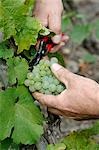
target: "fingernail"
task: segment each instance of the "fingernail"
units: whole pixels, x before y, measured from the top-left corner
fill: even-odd
[[[54,43],[58,44],[59,42],[60,44],[61,40],[62,36],[60,35],[55,35],[52,39]]]
[[[52,63],[51,69],[55,71],[57,71],[62,68],[61,67],[59,64],[55,63],[53,65]]]
[[[65,42],[69,40],[69,36],[65,35],[62,37],[62,41]]]
[[[61,42],[60,46],[64,46],[66,44],[63,42]]]

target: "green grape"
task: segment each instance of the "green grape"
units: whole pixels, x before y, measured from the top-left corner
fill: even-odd
[[[65,89],[62,85],[58,85],[57,88],[57,92],[60,93]]]
[[[35,74],[33,80],[36,82],[41,81],[41,76],[39,74]]]
[[[53,81],[55,85],[58,85],[60,82],[56,79],[54,77]]]
[[[33,79],[33,73],[28,73],[27,76],[28,79]]]
[[[42,85],[43,90],[44,89],[48,89],[49,87],[49,82],[48,81],[44,81]]]
[[[26,85],[24,86],[29,86],[30,84],[30,80],[28,79],[26,79],[24,83]]]
[[[45,94],[49,95],[52,94],[49,90],[45,90],[44,93]]]
[[[40,71],[46,70],[45,69],[45,67],[47,66],[43,65],[41,66],[40,67]]]
[[[41,66],[45,63],[45,60],[43,58],[39,63],[40,67]]]
[[[51,73],[51,71],[50,70],[46,70],[46,75],[48,75],[48,77]]]
[[[33,87],[35,86],[29,86],[30,93],[31,92],[35,92],[37,90]]]
[[[30,85],[34,85],[34,80],[30,80]]]
[[[46,66],[49,67],[50,65],[50,61],[49,60],[45,60]]]
[[[56,57],[52,57],[50,61],[51,66],[53,63],[58,63],[58,59]]]
[[[46,71],[42,70],[41,69],[40,74],[42,77],[45,76],[46,76]]]
[[[50,62],[49,60],[41,60],[38,65],[34,66],[32,72],[27,74],[27,78],[24,83],[27,86],[29,86],[29,90],[32,92],[38,91],[39,92],[46,94],[52,94],[56,95],[60,93],[65,89],[63,85],[58,80],[51,71],[51,67],[50,69],[51,63],[53,64],[54,63],[58,63],[58,62],[57,58],[53,57],[55,58],[51,58]]]
[[[43,88],[39,90],[39,92],[45,94],[45,90]]]
[[[44,76],[43,78],[42,76],[42,82],[44,82],[48,81],[49,77],[48,76]]]
[[[35,67],[32,72],[33,74],[41,72],[39,71],[41,70],[37,67],[38,68]]]
[[[50,77],[49,76],[48,81],[50,84],[54,82],[53,77]]]
[[[51,92],[55,92],[57,87],[55,84],[50,84],[49,87],[49,91]]]
[[[34,85],[34,86],[36,90],[40,90],[42,87],[42,86],[41,82],[36,82]]]

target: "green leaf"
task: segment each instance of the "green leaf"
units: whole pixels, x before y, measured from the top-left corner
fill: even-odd
[[[24,83],[24,81],[26,78],[28,72],[28,68],[29,68],[27,61],[23,58],[16,57],[12,58],[11,58],[7,60],[8,69],[8,73],[9,83],[12,85],[16,83],[16,78],[18,81],[18,83],[19,85]]]
[[[37,41],[38,35],[39,32],[42,28],[41,24],[35,19],[31,17],[27,17],[25,21],[24,27],[22,27],[22,30],[18,33],[17,33],[15,37],[15,41],[18,46],[18,53],[22,52],[24,49],[27,50],[29,50],[30,46],[31,45],[35,45]]]
[[[10,136],[12,127],[14,126],[14,116],[15,112],[14,108],[15,98],[16,100],[15,88],[11,89],[13,88],[10,88],[5,91],[0,92],[0,140],[2,140]]]
[[[65,138],[64,139],[63,141],[67,148],[67,150],[73,149],[74,150],[98,150],[99,148],[99,144],[94,140],[92,138],[93,135],[98,135],[99,133],[99,122],[97,122],[92,128],[84,130],[79,132],[75,132],[71,134]]]
[[[4,140],[0,143],[0,150],[19,150],[19,145],[15,145],[17,144],[13,143],[13,140],[9,138],[8,138]]]
[[[54,145],[52,144],[48,145],[47,150],[66,150],[66,145],[63,143],[58,143]]]
[[[7,48],[6,44],[5,43],[1,43],[0,46],[0,58],[4,58],[5,59],[13,57],[14,53],[15,52],[11,49]]]
[[[30,16],[30,9],[33,8],[34,2],[34,0],[5,0],[1,0],[0,3],[0,30],[2,29],[4,36],[4,40],[11,38],[9,37],[14,37],[15,42],[18,47],[18,53],[21,53],[24,49],[28,51],[31,45],[35,45],[37,41],[39,31],[42,29],[42,25],[34,18]]]
[[[12,139],[13,137],[13,141],[18,144],[22,143],[23,144],[33,144],[37,142],[42,134],[43,134],[43,117],[40,111],[34,103],[32,97],[25,86],[19,86],[16,88],[10,88],[4,91],[0,92],[0,140],[4,140],[6,138],[11,136]],[[13,127],[13,132],[12,130]]]
[[[97,59],[96,60],[96,56],[89,53],[88,53],[82,57],[82,60],[87,63],[95,63]]]
[[[73,28],[73,29],[70,34],[70,36],[73,41],[74,42],[78,44],[81,44],[85,38],[87,38],[91,32],[91,26],[89,25],[75,25]]]
[[[71,30],[69,29],[73,26],[72,25],[70,18],[63,17],[62,20],[62,32],[66,32],[67,34],[68,30]]]
[[[34,114],[36,115],[32,116],[34,121],[39,124],[42,124],[43,117],[39,109],[37,109],[39,108],[35,106],[33,102],[33,98],[26,87],[24,86],[18,86],[17,91],[17,93],[19,96],[20,101],[18,102],[21,104],[25,104],[27,108],[29,108],[33,115]]]
[[[45,36],[49,35],[51,31],[47,28],[45,27],[43,27],[39,33],[41,35]]]
[[[26,78],[28,71],[29,66],[28,65],[27,61],[25,59],[17,57],[15,57],[14,62],[15,68],[14,66],[15,72],[16,77],[18,81],[19,86],[20,85],[23,84]]]
[[[99,41],[99,20],[97,20],[94,24],[95,34],[96,32],[96,37]]]
[[[33,102],[33,98],[32,97],[29,93],[27,89],[27,88],[23,87],[25,86],[21,86],[17,88],[17,92],[19,96],[19,100],[15,107],[16,111],[15,109],[15,120],[14,131],[12,136],[15,143],[19,144],[20,142],[26,144],[32,144],[36,142],[40,137],[43,133],[42,123],[43,121],[43,117],[40,112],[38,108],[37,108]]]
[[[12,85],[16,83],[16,76],[14,66],[14,58],[11,58],[7,60],[8,72],[8,81],[10,85]]]
[[[27,108],[25,104],[24,105],[22,104],[17,103],[15,109],[16,107],[16,113],[15,120],[14,131],[12,137],[15,143],[20,144],[18,143],[31,144],[36,143],[37,139],[38,141],[41,135],[42,133],[43,135],[43,130],[42,126],[35,123],[34,124],[33,115],[34,115],[36,114],[32,114],[30,110]]]

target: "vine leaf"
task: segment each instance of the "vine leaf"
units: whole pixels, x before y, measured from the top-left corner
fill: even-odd
[[[98,135],[99,133],[99,120],[98,122],[94,124],[92,128],[86,129],[79,132],[75,132],[70,134],[70,135],[65,138],[64,137],[63,143],[66,145],[67,149],[82,150],[90,150],[88,149],[93,150],[98,150],[99,148],[99,144],[92,138],[94,135]]]
[[[0,150],[19,150],[20,148],[18,147],[20,146],[14,143],[13,144],[13,140],[9,138],[8,138],[6,139],[2,141],[1,140],[0,146]]]
[[[28,67],[29,69],[27,61],[25,59],[17,57],[13,57],[15,58],[11,58],[7,60],[8,70],[8,74],[9,82],[11,85],[15,84],[18,79],[18,84],[20,85],[24,83],[24,81],[26,78],[28,71]]]
[[[14,103],[16,98],[15,89],[16,88],[11,89],[13,88],[10,88],[6,90],[6,92],[4,91],[0,92],[0,140],[2,140],[10,136],[12,127],[14,126],[14,113],[15,115],[14,110]]]
[[[33,8],[34,4],[34,0],[1,0],[0,3],[0,31],[2,31],[4,35],[4,39],[2,40],[10,39],[8,38],[13,37],[17,46],[18,46],[18,53],[21,53],[24,49],[28,51],[31,45],[35,45],[38,37],[38,32],[42,29],[42,25],[34,18],[29,15],[30,13],[30,8]]]
[[[11,137],[15,143],[20,144],[18,143],[27,144],[32,144],[36,143],[39,139],[43,132],[43,126],[42,128],[43,121],[43,117],[39,110],[35,105],[33,102],[33,99],[31,95],[25,86],[19,86],[16,88],[10,88],[4,91],[0,92],[0,140],[4,140],[6,138],[11,136]],[[13,127],[13,131],[12,133],[12,129]]]
[[[7,48],[6,44],[4,43],[6,42],[4,42],[0,44],[0,58],[6,59],[9,58],[13,57],[14,53],[13,49]]]
[[[70,34],[71,38],[73,41],[74,42],[78,44],[81,44],[85,38],[89,36],[91,32],[91,25],[87,24],[88,25],[75,25],[72,30]]]
[[[36,121],[32,119],[34,119],[35,112],[34,115],[29,108],[29,107],[26,106],[26,104],[23,104],[17,103],[15,107],[16,110],[15,114],[15,118],[14,131],[12,137],[15,143],[20,144],[18,143],[31,144],[36,143],[37,139],[38,141],[40,137],[43,132],[43,129],[41,125],[35,124],[37,123],[33,121]],[[28,106],[32,105],[30,104],[32,103],[28,104]]]

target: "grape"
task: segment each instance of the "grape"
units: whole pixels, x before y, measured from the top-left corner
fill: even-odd
[[[42,87],[42,86],[41,82],[36,82],[34,85],[34,86],[36,90],[40,90]]]
[[[45,89],[44,94],[50,95],[52,93],[48,90],[46,90]]]
[[[33,79],[33,74],[32,73],[28,73],[27,76],[28,79]]]
[[[32,80],[28,80],[30,81],[30,85],[34,85],[34,81]]]
[[[32,72],[31,72],[27,74],[27,78],[24,83],[27,87],[29,87],[30,92],[34,92],[37,91],[44,94],[52,94],[57,95],[63,91],[65,89],[63,84],[61,84],[51,71],[51,64],[56,63],[58,63],[58,59],[54,57],[55,58],[51,58],[50,62],[49,60],[41,60],[38,65],[34,66]]]
[[[48,76],[44,76],[43,78],[42,76],[42,82],[48,81],[49,77]]]
[[[33,79],[35,82],[40,81],[41,81],[41,76],[39,74],[35,74]]]
[[[43,88],[39,90],[39,92],[45,94],[45,90]]]
[[[43,89],[48,89],[49,85],[49,82],[48,81],[44,81],[42,85]]]
[[[46,71],[43,71],[43,69],[40,73],[41,76],[45,76],[46,75]]]
[[[37,90],[33,87],[35,86],[29,86],[30,93],[31,92],[35,92]]]
[[[54,77],[53,81],[55,85],[58,85],[60,82],[56,79]]]
[[[49,87],[49,91],[51,92],[55,92],[57,88],[58,87],[54,84],[50,84]]]
[[[57,88],[57,92],[60,93],[65,89],[62,85],[58,85]]]
[[[54,82],[53,78],[51,77],[49,77],[48,80],[50,84]]]
[[[53,63],[58,63],[58,59],[56,57],[52,57],[50,62],[51,66]]]
[[[26,79],[24,83],[27,87],[28,86],[30,85],[30,80],[28,79]]]

